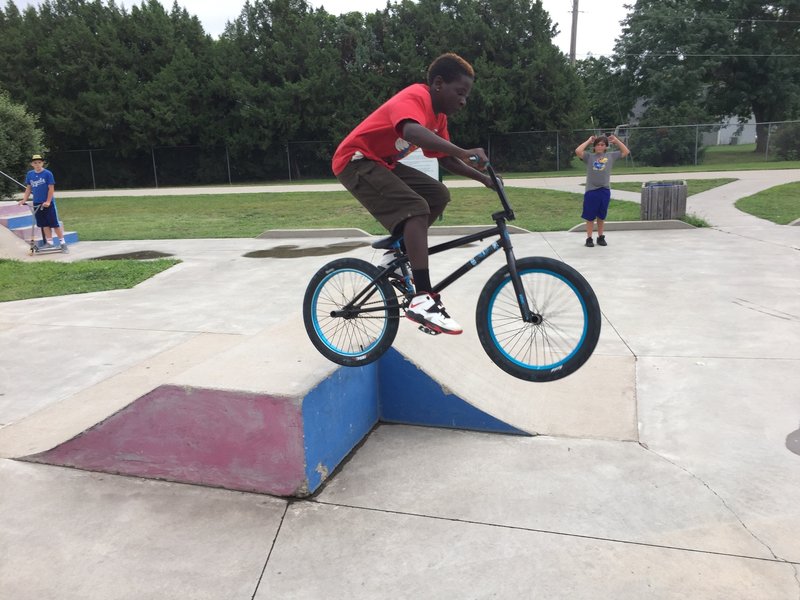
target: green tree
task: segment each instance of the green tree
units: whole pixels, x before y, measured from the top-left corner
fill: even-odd
[[[328,162],[335,143],[382,102],[404,86],[425,80],[427,64],[442,52],[455,51],[474,64],[478,76],[468,109],[454,119],[453,130],[457,144],[487,146],[490,134],[544,129],[565,130],[584,124],[589,114],[581,82],[552,42],[554,28],[538,0],[429,0],[388,2],[384,9],[368,14],[354,12],[336,16],[311,8],[305,0],[256,0],[247,3],[217,42],[206,35],[198,21],[175,3],[168,12],[157,0],[145,0],[127,10],[110,0],[47,0],[21,13],[12,3],[0,12],[0,58],[8,67],[0,71],[0,82],[16,102],[22,102],[40,116],[49,146],[54,150],[108,149],[95,157],[115,179],[106,185],[139,184],[152,177],[151,147],[197,145],[227,147],[236,180],[284,176],[290,142],[309,140],[309,162],[316,160],[320,174],[329,174]],[[505,152],[536,166],[556,147],[549,141],[521,150],[509,143]]]
[[[44,138],[42,130],[38,128],[36,117],[28,111],[25,106],[12,102],[7,92],[0,91],[0,169],[23,184],[23,175],[29,168],[31,154],[45,152]],[[12,195],[21,191],[20,187],[4,177],[0,177],[0,199],[8,198]]]
[[[502,169],[512,165],[534,169],[550,167],[559,144],[554,133],[546,142],[523,145],[512,142],[510,136],[496,135],[520,131],[573,129],[588,119],[588,110],[581,83],[565,57],[552,42],[555,31],[548,15],[537,0],[420,0],[389,5],[384,13],[382,43],[376,55],[392,91],[416,81],[424,81],[427,66],[436,56],[449,51],[456,52],[472,63],[476,71],[476,83],[469,99],[468,108],[453,119],[454,141],[465,146],[487,146],[491,133],[493,158]],[[565,158],[570,151],[564,146],[561,151]]]
[[[759,123],[795,118],[800,110],[800,61],[797,56],[800,52],[800,0],[782,0],[771,2],[748,0],[638,0],[624,23],[623,33],[615,49],[615,58],[629,82],[631,93],[646,99],[649,107],[696,106],[710,118],[738,117],[745,120],[753,113]],[[763,152],[767,130],[760,126],[757,152]]]
[[[680,103],[674,106],[651,106],[639,123],[641,127],[632,130],[628,139],[628,144],[632,149],[634,159],[639,162],[655,166],[675,166],[701,163],[704,151],[700,144],[700,137],[704,130],[693,125],[703,122],[703,113],[690,103]]]
[[[576,69],[585,89],[590,119],[589,125],[594,129],[613,131],[614,127],[628,122],[633,103],[630,97],[626,92],[624,79],[620,73],[615,67],[611,59],[606,57],[590,57],[576,62]]]

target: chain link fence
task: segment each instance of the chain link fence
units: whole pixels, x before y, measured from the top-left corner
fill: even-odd
[[[591,135],[614,134],[624,142],[632,152],[625,161],[632,166],[663,166],[674,167],[704,165],[717,165],[800,160],[800,120],[765,123],[723,124],[701,124],[677,126],[642,127],[627,125],[621,125],[609,130],[533,131],[489,135],[489,150],[492,161],[499,170],[506,172],[529,172],[560,171],[574,168],[574,150]]]
[[[573,150],[591,135],[613,133],[625,142],[632,152],[625,162],[632,166],[659,166],[720,165],[749,162],[800,160],[800,120],[768,123],[714,124],[656,127],[618,126],[612,130],[527,131],[488,134],[487,149],[498,171],[510,173],[532,173],[577,170]],[[264,182],[330,180],[332,176],[330,169],[331,159],[337,145],[335,141],[292,141],[285,145],[282,153],[269,152],[240,154],[224,146],[214,147],[187,146],[150,148],[134,154],[123,154],[112,149],[71,150],[51,153],[48,157],[49,168],[55,172],[59,189],[100,189],[247,184]]]

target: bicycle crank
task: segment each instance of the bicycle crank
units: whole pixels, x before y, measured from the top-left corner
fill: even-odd
[[[419,325],[418,330],[429,335],[435,336],[440,334],[441,332],[433,330],[423,325]]]

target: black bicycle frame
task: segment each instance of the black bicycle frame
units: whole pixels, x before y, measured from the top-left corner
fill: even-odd
[[[429,249],[429,255],[435,254],[471,243],[475,241],[481,241],[486,238],[498,234],[499,239],[486,248],[433,287],[433,292],[438,293],[476,267],[501,248],[504,250],[511,280],[514,287],[522,318],[526,322],[531,322],[535,320],[528,304],[527,297],[516,267],[516,262],[510,237],[505,221],[501,218],[496,218],[496,227],[472,234],[434,246]]]
[[[491,166],[487,164],[487,170],[494,184],[504,210],[491,215],[497,226],[430,247],[428,251],[429,255],[436,254],[496,235],[500,238],[433,287],[433,292],[438,293],[463,276],[501,248],[504,250],[511,280],[515,291],[522,318],[525,322],[533,322],[537,319],[530,309],[524,289],[516,267],[516,262],[506,220],[514,220],[515,216],[506,196],[503,184],[496,175]],[[394,269],[407,257],[403,256],[395,259],[374,279],[342,310],[332,312],[332,316],[346,316],[361,299],[368,300],[376,290],[375,282]],[[371,308],[358,308],[355,313],[374,312],[384,310],[383,306]]]

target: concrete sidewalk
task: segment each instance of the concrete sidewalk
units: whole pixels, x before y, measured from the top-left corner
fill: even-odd
[[[596,290],[605,318],[596,355],[576,375],[554,384],[523,384],[501,372],[482,354],[471,319],[480,287],[503,260],[496,256],[445,291],[448,308],[467,330],[463,336],[430,338],[403,324],[396,346],[455,379],[445,385],[477,389],[476,406],[538,436],[527,438],[381,424],[313,499],[301,501],[1,460],[0,596],[17,599],[315,598],[748,598],[769,600],[800,597],[800,457],[793,451],[800,422],[800,228],[774,225],[729,208],[736,198],[782,182],[771,171],[690,198],[690,205],[714,225],[711,229],[611,232],[608,247],[584,248],[581,236],[564,232],[514,235],[516,256],[555,256],[580,270]],[[174,254],[184,262],[133,289],[0,304],[0,344],[9,350],[0,364],[0,456],[15,455],[9,449],[40,442],[89,405],[119,402],[162,379],[190,382],[224,376],[226,357],[299,320],[300,298],[311,275],[336,252],[373,260],[369,246],[342,246],[360,239],[327,238],[86,242],[76,245],[68,260],[143,250]],[[254,379],[290,379],[295,360],[317,360],[302,332],[276,337],[286,361],[279,364],[252,355]],[[434,280],[478,252],[477,246],[437,255],[432,263]],[[244,253],[281,248],[280,258],[246,258]],[[193,361],[175,350],[191,345]],[[800,179],[796,171],[780,174],[785,180]]]

